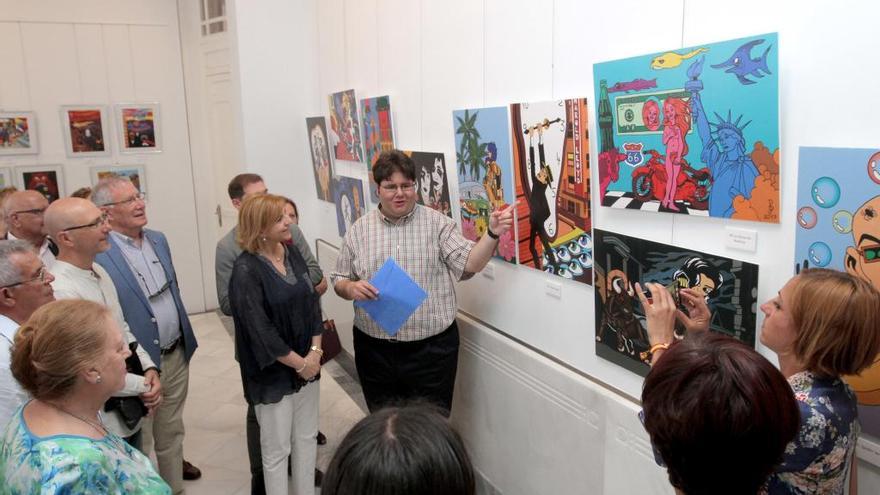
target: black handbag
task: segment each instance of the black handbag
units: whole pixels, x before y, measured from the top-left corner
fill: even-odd
[[[139,396],[132,396],[130,397],[112,397],[104,404],[104,412],[118,411],[124,423],[128,429],[133,429],[148,412],[147,408]],[[145,374],[139,358],[135,352],[138,345],[137,341],[129,344],[131,354],[126,360],[126,368],[128,372],[141,376]]]

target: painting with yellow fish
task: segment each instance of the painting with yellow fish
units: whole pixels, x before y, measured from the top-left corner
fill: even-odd
[[[648,54],[594,65],[597,125],[599,133],[598,159],[600,205],[607,207],[779,223],[779,88],[778,37],[775,32],[750,37]]]

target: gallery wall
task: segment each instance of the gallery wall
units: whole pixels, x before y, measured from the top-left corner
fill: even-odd
[[[265,171],[274,187],[294,195],[305,211],[302,222],[312,237],[337,238],[333,206],[315,199],[304,126],[304,116],[327,115],[327,94],[354,87],[358,98],[390,94],[398,148],[445,152],[450,170],[454,165],[452,110],[586,95],[590,99],[593,169],[596,161],[592,63],[772,31],[780,32],[782,215],[779,225],[593,208],[595,227],[760,264],[759,301],[770,299],[792,274],[796,165],[799,145],[870,146],[876,139],[874,116],[879,98],[872,90],[878,67],[861,62],[878,47],[866,17],[824,8],[821,16],[805,14],[821,8],[822,2],[808,2],[792,12],[793,2],[724,4],[720,2],[626,1],[604,6],[575,1],[533,2],[487,1],[357,1],[330,0],[319,2],[266,2],[258,9],[238,9],[240,53],[262,53],[262,58],[241,56],[243,99],[244,113],[249,168]],[[481,276],[458,286],[460,309],[635,397],[639,394],[641,378],[595,357],[593,337],[593,289],[518,267],[494,262],[494,280]],[[726,247],[728,228],[747,229],[757,237],[755,253]],[[336,173],[368,180],[366,165],[337,160]],[[254,10],[270,11],[290,28],[277,33],[249,16],[266,16]],[[261,64],[271,49],[285,54],[289,63]],[[545,282],[562,283],[561,299],[545,294]],[[864,1],[866,12],[878,8]],[[453,180],[451,195],[458,197]],[[760,352],[772,355],[758,343]]]
[[[769,300],[792,274],[798,146],[878,147],[876,115],[880,100],[875,90],[880,68],[869,62],[880,47],[873,24],[880,7],[868,0],[849,2],[844,10],[817,0],[804,2],[633,0],[601,3],[566,0],[531,2],[524,0],[331,0],[288,2],[273,0],[254,6],[242,1],[235,4],[248,167],[267,176],[273,189],[292,195],[303,209],[301,224],[308,236],[338,243],[334,205],[316,200],[304,123],[307,116],[327,115],[327,94],[354,87],[358,98],[390,94],[398,148],[446,152],[448,170],[455,164],[452,110],[572,97],[589,97],[591,137],[598,137],[594,116],[593,63],[769,32],[779,32],[781,143],[781,224],[770,224],[623,211],[594,207],[593,227],[743,260],[760,265],[758,301]],[[492,261],[493,278],[481,275],[458,286],[459,308],[483,330],[493,328],[617,391],[623,400],[639,397],[642,378],[595,356],[593,288],[552,278],[533,270]],[[749,231],[758,239],[755,252],[732,249],[724,243],[731,227]],[[368,180],[366,165],[336,161],[336,173]],[[862,485],[876,491],[880,485],[876,468],[863,467]],[[562,284],[559,299],[546,294],[546,283]],[[481,380],[468,369],[460,380]],[[493,435],[515,435],[516,430],[503,428]],[[759,344],[757,349],[775,361],[773,354]],[[453,203],[457,204],[457,190],[451,183]],[[505,406],[517,407],[515,395]]]
[[[97,166],[124,164],[145,166],[148,202],[149,227],[164,231],[169,239],[183,298],[189,312],[205,310],[195,211],[177,18],[176,1],[144,2],[111,0],[18,2],[2,0],[0,4],[0,43],[5,48],[0,90],[0,109],[35,112],[39,142],[39,155],[0,156],[0,167],[36,165],[62,165],[66,195],[83,186],[91,186],[90,168]],[[60,106],[75,104],[105,105],[108,109],[106,127],[112,152],[111,156],[96,158],[68,158],[63,141]],[[162,151],[158,153],[127,155],[120,154],[112,108],[113,103],[158,102],[160,106],[159,126],[162,133]]]

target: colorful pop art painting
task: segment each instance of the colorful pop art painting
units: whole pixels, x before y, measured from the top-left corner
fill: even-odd
[[[333,201],[331,186],[331,181],[334,175],[333,168],[328,146],[328,139],[326,125],[324,117],[311,117],[306,119],[306,124],[310,148],[312,165],[315,178],[316,188],[318,199],[329,202]]]
[[[447,172],[444,154],[440,153],[412,151],[404,151],[404,153],[411,157],[415,165],[417,203],[438,211],[446,216],[453,217],[450,203]]]
[[[336,205],[337,221],[339,236],[343,238],[354,222],[366,213],[364,199],[363,184],[361,180],[349,177],[341,176],[336,176],[332,182],[334,201]]]
[[[381,152],[394,149],[394,143],[390,99],[389,95],[380,97],[368,98],[360,100],[360,113],[362,120],[362,129],[364,148],[368,170],[372,170],[372,166]],[[371,201],[378,204],[378,196],[375,187],[369,187]]]
[[[358,116],[357,100],[353,89],[331,94],[329,97],[331,133],[330,138],[336,159],[359,162],[363,162],[363,152],[361,144],[360,123]]]
[[[599,203],[607,207],[779,223],[779,90],[778,37],[776,33],[760,35],[595,64],[597,126],[599,131]]]
[[[801,147],[799,151],[798,189],[796,223],[795,261],[798,267],[827,268],[845,271],[865,279],[880,290],[880,147],[867,149]],[[859,404],[859,417],[864,431],[880,440],[880,355],[873,366],[856,377],[845,377],[857,395]]]
[[[514,195],[508,114],[507,107],[491,107],[487,108],[459,110],[453,112],[453,126],[455,135],[456,163],[459,185],[460,210],[462,230],[465,237],[475,241],[487,233],[489,216],[492,212],[514,202]],[[496,256],[508,262],[516,263],[515,229],[511,229],[500,238]]]
[[[589,144],[587,99],[571,99],[545,102],[513,104],[510,108],[512,149],[517,203],[518,233],[518,255],[520,264],[587,284],[592,284],[593,251],[591,232]]]
[[[758,265],[684,248],[654,242],[594,228],[595,250],[595,262],[594,266],[595,286],[596,354],[644,377],[650,368],[649,344],[644,310],[635,292],[637,282],[644,288],[647,282],[663,284],[678,303],[678,291],[683,288],[696,288],[704,293],[712,315],[710,330],[731,336],[751,346],[755,346],[756,300],[758,277]],[[686,332],[682,327],[676,327],[676,338],[682,338]],[[679,309],[687,313],[687,308],[679,302]]]

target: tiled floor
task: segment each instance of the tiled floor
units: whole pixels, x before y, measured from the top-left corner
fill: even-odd
[[[185,458],[203,470],[201,480],[186,482],[187,495],[200,495],[248,494],[250,490],[250,479],[245,432],[246,403],[243,398],[238,365],[234,359],[232,338],[222,319],[215,313],[206,313],[190,317],[200,343],[191,363],[189,392],[184,417],[186,427]],[[365,409],[357,382],[344,369],[349,368],[344,361],[342,367],[334,361],[323,367],[320,392],[320,429],[328,438],[328,443],[318,448],[318,468],[325,469],[342,437],[364,414]]]

